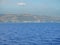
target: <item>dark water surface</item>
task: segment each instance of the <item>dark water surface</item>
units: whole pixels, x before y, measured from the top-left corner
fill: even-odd
[[[60,45],[60,23],[0,23],[0,45]]]

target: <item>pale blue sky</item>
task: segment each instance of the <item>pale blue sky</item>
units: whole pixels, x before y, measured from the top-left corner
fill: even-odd
[[[47,15],[51,16],[49,15],[54,16],[60,16],[60,0],[0,0],[0,14],[8,14],[6,13],[11,14],[26,14],[39,15]],[[21,3],[22,3],[22,4],[21,5]]]

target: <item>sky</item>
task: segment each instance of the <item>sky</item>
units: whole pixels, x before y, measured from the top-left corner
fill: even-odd
[[[38,15],[42,15],[55,16],[60,16],[60,0],[0,0],[0,14],[27,14]]]

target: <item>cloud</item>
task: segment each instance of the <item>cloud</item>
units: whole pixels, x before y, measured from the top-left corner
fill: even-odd
[[[23,2],[19,2],[21,3],[17,3],[17,5],[21,6],[25,6],[27,4]]]

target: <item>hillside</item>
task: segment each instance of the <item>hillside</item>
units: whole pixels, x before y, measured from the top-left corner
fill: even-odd
[[[60,17],[57,17],[45,16],[33,15],[26,14],[22,15],[10,14],[4,14],[6,15],[1,15],[0,18],[0,22],[60,22]]]

